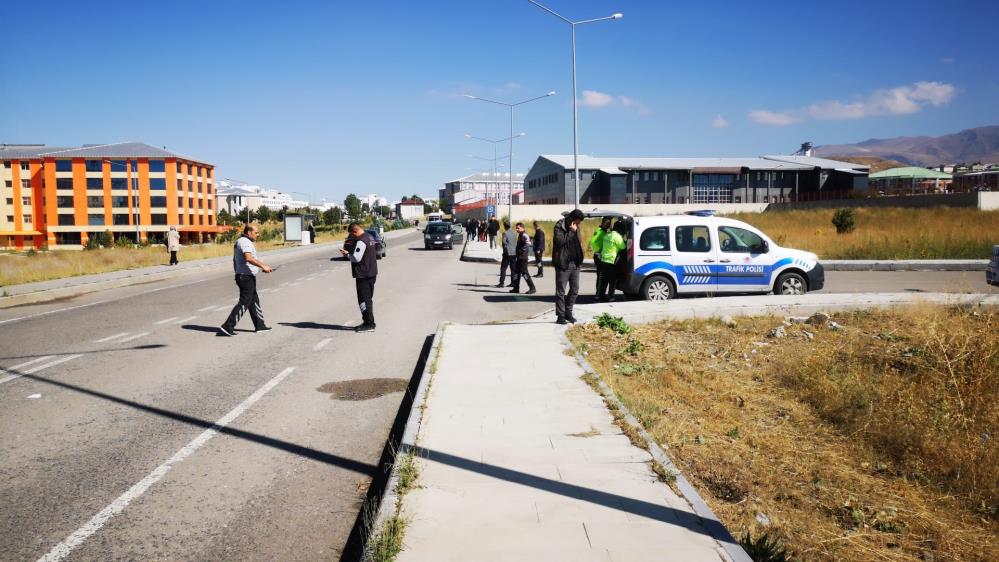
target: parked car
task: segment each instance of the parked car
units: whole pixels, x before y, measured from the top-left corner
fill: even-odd
[[[369,234],[375,241],[376,245],[376,254],[378,260],[387,256],[387,244],[383,235],[376,229],[365,229],[365,232]]]
[[[648,300],[668,300],[677,294],[700,293],[769,293],[787,295],[800,294],[821,289],[824,285],[824,270],[816,255],[810,252],[781,247],[753,226],[737,220],[714,216],[714,211],[695,211],[684,214],[647,217],[635,217],[615,212],[602,212],[598,210],[585,214],[589,217],[615,217],[627,223],[629,234],[624,277],[617,286],[625,293]]]
[[[995,245],[992,250],[992,256],[986,270],[986,282],[991,285],[999,286],[999,245]]]
[[[454,241],[453,236],[453,226],[451,222],[438,221],[427,223],[424,231],[425,249],[429,250],[433,249],[444,248],[449,250],[453,248]]]

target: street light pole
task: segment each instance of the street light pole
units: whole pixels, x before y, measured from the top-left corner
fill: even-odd
[[[600,21],[621,19],[624,14],[618,13],[604,17],[577,21],[573,21],[534,0],[528,1],[554,16],[569,24],[571,28],[572,75],[573,113],[573,143],[574,147],[573,156],[574,196],[574,208],[579,209],[579,200],[578,133],[577,88],[576,65],[576,26]]]
[[[496,152],[498,143],[509,141],[512,142],[516,138],[526,136],[526,133],[522,132],[516,135],[511,135],[511,137],[502,139],[490,139],[476,136],[465,133],[466,138],[491,143],[493,146],[494,156],[492,161],[493,163],[493,177],[495,180],[497,172],[496,165],[497,160],[501,159],[496,156]],[[488,185],[487,183],[486,194],[487,205],[488,204],[489,194]],[[512,151],[511,149],[510,157],[512,157]],[[498,198],[498,192],[497,194],[497,200]]]
[[[513,140],[515,137],[513,134],[513,111],[515,107],[534,101],[555,95],[556,91],[550,91],[543,95],[524,100],[514,103],[508,103],[466,94],[464,97],[474,100],[478,100],[507,107],[510,113],[510,137],[504,140],[509,140],[509,155],[508,159],[509,169],[508,194],[509,195],[508,206],[508,220],[512,222],[513,177]]]

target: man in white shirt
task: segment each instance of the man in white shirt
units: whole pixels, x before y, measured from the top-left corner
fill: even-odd
[[[235,243],[234,248],[233,263],[236,283],[239,288],[239,301],[234,307],[225,323],[220,327],[219,334],[226,336],[234,336],[236,325],[244,313],[248,311],[253,322],[256,332],[268,331],[272,328],[265,323],[256,287],[256,274],[261,271],[265,273],[271,273],[273,269],[257,258],[254,242],[260,232],[256,225],[248,224],[244,227],[243,234]]]

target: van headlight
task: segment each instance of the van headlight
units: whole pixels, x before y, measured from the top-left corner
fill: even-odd
[[[425,238],[426,240],[430,240],[431,238],[432,237],[428,234],[425,234]]]
[[[447,234],[449,235],[446,235],[445,239],[447,240],[451,240],[452,239],[452,235],[451,234]]]

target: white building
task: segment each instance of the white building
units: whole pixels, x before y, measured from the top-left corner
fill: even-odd
[[[524,180],[524,174],[517,173],[513,174],[512,183],[509,172],[484,172],[469,175],[446,182],[443,189],[439,190],[439,202],[442,210],[449,210],[456,204],[470,204],[480,200],[488,199],[500,205],[508,204],[512,186],[515,205],[523,202]]]
[[[332,203],[327,204],[324,198],[322,205],[309,203],[308,201],[293,198],[290,194],[231,179],[218,180],[216,191],[217,209],[224,210],[234,215],[244,211],[248,207],[252,212],[263,206],[273,211],[281,210],[285,207],[292,209],[309,206],[324,209],[336,205]]]

